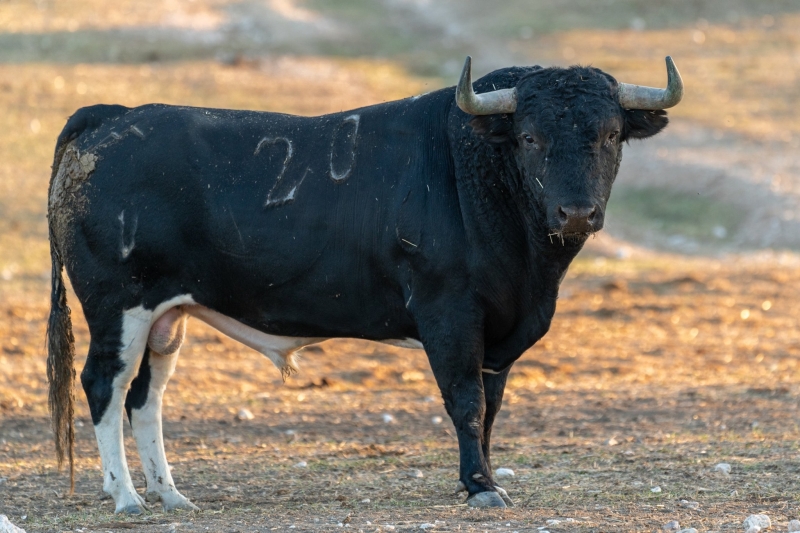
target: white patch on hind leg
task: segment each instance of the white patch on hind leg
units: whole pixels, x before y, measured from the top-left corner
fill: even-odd
[[[241,323],[234,319],[200,305],[184,306],[184,311],[190,315],[199,319],[229,337],[261,353],[270,359],[280,370],[284,379],[292,373],[297,371],[297,356],[296,351],[305,346],[321,342],[328,339],[322,338],[287,337],[265,334]]]
[[[123,312],[120,358],[123,363],[123,368],[114,378],[112,384],[111,398],[100,421],[95,427],[95,432],[102,463],[104,480],[103,488],[105,492],[112,496],[116,505],[115,511],[136,514],[143,512],[146,503],[136,492],[133,486],[124,450],[122,428],[124,399],[131,382],[138,371],[144,351],[152,313],[140,306]]]
[[[131,478],[125,454],[122,429],[124,400],[131,383],[138,372],[152,324],[170,308],[180,305],[194,303],[190,295],[181,295],[161,304],[151,311],[140,306],[124,311],[122,317],[122,330],[119,357],[124,366],[112,381],[110,400],[100,421],[95,427],[95,431],[102,463],[104,480],[103,489],[115,500],[115,511],[136,514],[143,512],[145,505],[144,499],[136,493]]]
[[[146,494],[148,501],[161,500],[165,511],[176,509],[200,510],[176,489],[165,454],[162,427],[162,401],[167,382],[174,372],[178,356],[178,349],[164,356],[151,349],[149,360],[151,378],[145,404],[139,409],[131,409],[131,423],[147,484]]]

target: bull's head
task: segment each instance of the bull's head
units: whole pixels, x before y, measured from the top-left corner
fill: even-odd
[[[527,190],[539,206],[551,234],[576,237],[590,234],[602,229],[607,201],[621,161],[621,145],[625,140],[650,137],[665,127],[668,121],[664,109],[676,105],[682,99],[683,87],[679,73],[671,58],[667,57],[668,87],[661,89],[619,83],[611,76],[595,68],[581,67],[538,69],[520,79],[516,87],[480,94],[473,92],[471,77],[471,60],[468,56],[456,93],[457,104],[465,112],[476,116],[470,121],[474,131],[486,141],[510,145]]]

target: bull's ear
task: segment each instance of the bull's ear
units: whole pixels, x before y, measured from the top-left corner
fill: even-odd
[[[642,139],[650,137],[658,133],[668,125],[668,119],[666,111],[662,110],[625,110],[625,124],[623,132],[622,140],[635,139]]]
[[[514,141],[513,126],[513,120],[511,116],[507,114],[493,114],[489,115],[474,116],[469,122],[475,134],[490,143],[496,144],[500,144]]]

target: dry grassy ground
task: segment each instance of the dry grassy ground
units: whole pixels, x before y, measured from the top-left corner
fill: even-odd
[[[6,479],[0,486],[0,510],[31,531],[112,530],[166,531],[177,522],[177,531],[265,531],[285,528],[328,530],[348,521],[353,530],[415,529],[432,522],[439,531],[529,531],[551,519],[575,519],[548,528],[552,531],[651,531],[673,519],[702,530],[736,531],[747,514],[765,511],[779,527],[798,515],[800,460],[798,416],[800,261],[791,256],[722,262],[658,257],[634,260],[584,259],[566,282],[553,330],[515,366],[496,430],[494,464],[517,472],[505,485],[518,504],[507,511],[469,511],[452,492],[457,478],[457,446],[423,353],[356,341],[331,341],[306,351],[301,373],[283,384],[267,359],[195,323],[165,400],[165,429],[168,452],[178,486],[204,510],[196,514],[154,514],[134,519],[114,517],[112,501],[102,498],[100,465],[85,402],[78,403],[78,481],[75,496],[66,496],[67,476],[56,473],[46,418],[44,364],[40,352],[46,308],[43,282],[3,284],[0,396],[0,471]],[[136,484],[143,486],[132,437],[126,438]],[[716,476],[711,469],[718,461],[732,464],[731,476]],[[88,334],[79,317],[77,333],[83,352]],[[242,407],[254,413],[255,419],[241,422],[235,416]],[[681,500],[699,503],[699,509],[683,508]]]
[[[554,519],[549,531],[654,531],[673,518],[700,531],[738,531],[748,513],[767,512],[780,531],[800,512],[800,384],[800,257],[772,252],[695,259],[643,251],[627,243],[598,238],[567,276],[552,331],[514,367],[495,435],[494,467],[512,467],[517,476],[503,482],[518,506],[504,511],[471,511],[452,493],[457,477],[457,446],[423,353],[356,341],[333,341],[306,350],[301,372],[284,384],[267,359],[195,323],[164,401],[167,450],[179,488],[204,510],[199,513],[151,514],[136,519],[114,516],[112,502],[102,497],[100,464],[82,391],[78,391],[78,481],[75,495],[66,494],[67,476],[57,473],[48,429],[43,349],[50,274],[44,213],[54,138],[76,108],[99,102],[135,105],[151,101],[316,114],[403,97],[441,86],[443,81],[418,77],[386,60],[241,55],[230,65],[207,57],[149,64],[80,63],[67,46],[58,60],[0,64],[0,191],[0,512],[28,531],[207,531],[334,530],[413,530],[429,522],[435,531],[532,531]],[[669,180],[705,183],[699,164],[715,161],[714,173],[751,174],[700,203],[679,195],[667,197],[676,207],[662,215],[682,222],[652,231],[687,231],[705,245],[710,229],[737,209],[763,209],[766,203],[800,196],[793,157],[800,138],[792,107],[798,99],[798,17],[790,11],[769,15],[732,0],[743,15],[735,24],[709,10],[708,20],[680,19],[648,31],[583,29],[564,23],[560,33],[518,36],[491,50],[537,61],[593,63],[630,82],[661,84],[663,54],[675,54],[690,89],[670,132],[626,153],[628,164],[614,197],[624,207],[609,218],[629,216],[644,193],[662,195]],[[33,38],[68,39],[69,35],[160,26],[162,32],[215,31],[234,19],[235,8],[255,2],[116,2],[113,7],[97,0],[30,3],[16,0],[0,3],[0,44]],[[298,24],[319,24],[319,5],[335,6],[339,30],[348,21],[370,26],[383,15],[369,2],[294,2],[271,0],[267,4]],[[467,49],[456,31],[446,43],[438,32],[430,56],[397,55],[413,67]],[[470,35],[481,15],[468,10],[454,24]],[[136,486],[144,488],[132,438],[126,440]],[[75,322],[80,355],[86,352],[88,335],[77,308]],[[134,45],[168,56],[167,46],[137,36]],[[397,18],[380,50],[394,50]],[[730,477],[711,473],[718,461],[732,464]],[[499,9],[485,20],[502,27],[508,12]],[[750,218],[745,231],[762,232],[761,218]],[[647,229],[648,219],[632,218],[627,226]],[[242,407],[254,413],[254,420],[237,420]],[[782,203],[776,216],[781,217],[796,204]],[[634,170],[642,182],[626,181]],[[652,205],[642,216],[657,217]]]

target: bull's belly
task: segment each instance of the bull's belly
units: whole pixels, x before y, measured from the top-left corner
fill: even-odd
[[[190,294],[170,299],[177,305],[173,307],[167,307],[161,315],[154,319],[150,329],[148,341],[151,349],[158,353],[173,353],[181,342],[185,331],[184,323],[187,315],[198,319],[232,339],[237,341],[269,358],[281,372],[284,377],[298,370],[296,352],[307,346],[330,339],[326,337],[293,337],[273,335],[252,328],[235,319],[196,303]],[[380,339],[376,341],[391,345],[414,349],[423,349],[422,343],[415,339],[406,338],[402,339]]]

